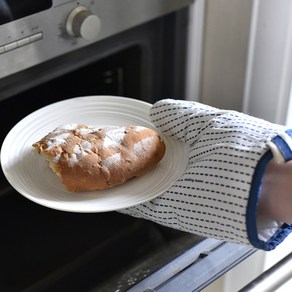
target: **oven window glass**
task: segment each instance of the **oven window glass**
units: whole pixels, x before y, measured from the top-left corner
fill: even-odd
[[[89,95],[116,95],[134,98],[140,98],[143,92],[142,87],[142,82],[146,80],[146,76],[142,76],[142,49],[138,46],[132,46],[107,57],[90,64],[64,75],[23,92],[1,102],[0,112],[0,116],[4,116],[9,111],[10,118],[2,126],[0,130],[0,143],[2,142],[9,131],[17,122],[32,112],[51,103],[70,98]],[[4,178],[0,174],[0,185]]]
[[[51,7],[52,5],[52,0],[43,0],[39,1],[29,0],[0,0],[0,25],[35,13],[45,10]]]

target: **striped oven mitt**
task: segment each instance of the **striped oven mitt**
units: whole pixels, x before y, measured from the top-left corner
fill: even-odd
[[[166,99],[155,103],[150,111],[150,118],[154,125],[164,134],[185,142],[190,145],[188,166],[184,173],[164,194],[149,202],[133,207],[121,210],[122,213],[151,220],[162,225],[199,235],[252,246],[260,249],[269,250],[273,249],[288,235],[292,227],[285,223],[269,221],[264,223],[264,229],[256,228],[263,224],[256,217],[256,208],[261,186],[261,181],[266,165],[273,156],[279,163],[292,159],[292,153],[289,143],[292,132],[284,127],[234,111],[222,110],[195,102]]]

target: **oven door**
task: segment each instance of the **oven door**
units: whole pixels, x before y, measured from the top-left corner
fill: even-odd
[[[124,291],[164,265],[203,239],[199,237],[166,228],[152,223],[115,212],[92,214],[78,214],[54,210],[40,206],[24,198],[11,187],[1,172],[0,181],[0,228],[2,235],[0,243],[1,272],[0,283],[0,291],[89,291],[93,288],[103,292],[111,285],[108,291]],[[1,142],[18,121],[32,112],[54,102],[77,96],[100,95],[116,95],[140,99],[151,103],[158,99],[169,96],[183,98],[184,92],[184,73],[185,63],[187,8],[141,25],[80,49],[1,79],[0,86],[0,113],[2,120],[0,134]],[[127,270],[128,279],[124,277]]]

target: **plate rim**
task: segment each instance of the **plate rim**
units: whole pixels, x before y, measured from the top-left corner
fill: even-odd
[[[118,101],[125,100],[131,104],[142,105],[146,111],[151,108],[152,104],[137,99],[119,96],[107,95],[86,95],[88,96],[83,96],[66,99],[49,104],[34,111],[28,115],[23,118],[13,126],[4,139],[0,151],[0,157],[1,167],[5,177],[13,188],[26,198],[36,203],[49,208],[56,210],[79,213],[97,213],[102,212],[115,211],[135,206],[140,204],[145,203],[154,199],[167,190],[161,191],[149,197],[144,200],[125,206],[104,209],[84,210],[85,209],[79,210],[75,208],[62,208],[62,203],[65,205],[70,204],[67,202],[58,203],[58,207],[54,206],[54,208],[50,202],[42,198],[39,198],[28,193],[23,191],[18,185],[16,186],[11,180],[9,172],[3,164],[3,152],[10,137],[25,121],[31,119],[35,115],[52,107],[57,106],[63,103],[67,103],[84,100],[91,100],[95,99],[96,103],[99,98],[101,101],[105,98],[109,99],[112,101]],[[157,130],[158,133],[163,136],[163,134],[157,129],[153,126],[153,128]],[[186,168],[187,163],[185,160],[184,164],[184,168]],[[172,138],[180,144],[181,142]],[[151,123],[150,119],[146,121]],[[137,115],[137,119],[141,117]]]

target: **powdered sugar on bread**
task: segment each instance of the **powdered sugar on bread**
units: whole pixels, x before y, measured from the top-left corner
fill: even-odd
[[[46,149],[50,150],[51,149],[59,146],[66,142],[66,140],[70,134],[68,133],[62,133],[59,135],[57,135],[48,140],[48,148]]]
[[[105,133],[105,137],[104,139],[103,146],[104,148],[111,147],[116,147],[120,145],[121,145],[125,136],[125,132],[126,128],[124,127],[109,127],[104,129],[103,129]]]
[[[134,177],[142,175],[156,165],[163,157],[165,150],[165,145],[155,131],[141,126],[117,126],[101,128],[72,123],[57,128],[37,142],[33,144],[34,148],[48,161],[50,166],[62,180],[66,188],[71,191],[81,191],[102,189],[121,184]]]
[[[152,137],[147,137],[138,142],[134,144],[134,152],[139,155],[139,154],[143,152],[147,152],[151,147],[153,143],[153,139],[155,139]]]

